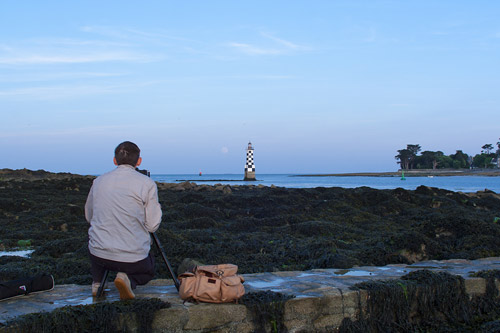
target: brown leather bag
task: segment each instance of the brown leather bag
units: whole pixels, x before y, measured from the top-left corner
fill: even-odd
[[[194,269],[194,273],[190,272],[183,273],[178,277],[180,282],[179,293],[181,299],[189,301],[190,300],[213,303],[223,303],[236,301],[244,295],[245,291],[243,284],[244,278],[240,275],[236,274],[238,267],[232,264],[223,264],[219,265],[214,265],[198,266]]]

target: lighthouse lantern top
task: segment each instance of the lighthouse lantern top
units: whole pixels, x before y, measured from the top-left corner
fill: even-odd
[[[250,141],[248,144],[248,146],[247,150],[253,150],[254,149]]]

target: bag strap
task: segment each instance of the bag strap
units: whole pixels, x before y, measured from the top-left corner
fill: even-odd
[[[237,275],[235,274],[237,273],[231,274],[233,270],[234,271],[235,271],[234,266],[236,265],[214,265],[210,266],[196,266],[195,270],[195,274],[197,273],[205,275],[210,277],[219,278],[219,279],[225,276]],[[227,274],[228,270],[231,273]],[[230,267],[225,267],[225,266],[229,266]]]

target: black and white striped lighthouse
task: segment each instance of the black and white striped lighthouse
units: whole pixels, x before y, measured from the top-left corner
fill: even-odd
[[[253,157],[254,149],[250,141],[246,150],[247,151],[246,155],[246,159],[245,172],[244,181],[254,181],[256,180],[255,175],[255,166]]]

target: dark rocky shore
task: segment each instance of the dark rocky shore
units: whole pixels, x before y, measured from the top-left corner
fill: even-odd
[[[500,195],[487,190],[470,194],[460,193],[422,186],[413,191],[400,189],[378,190],[365,187],[353,189],[333,188],[294,189],[261,186],[199,185],[186,182],[178,184],[158,183],[160,200],[164,213],[161,227],[157,232],[172,266],[176,269],[185,258],[191,258],[207,264],[230,263],[237,264],[241,273],[287,270],[303,270],[315,268],[348,268],[358,265],[383,265],[393,263],[411,263],[429,259],[449,259],[456,258],[473,259],[500,255]],[[83,208],[93,177],[24,170],[0,170],[0,250],[8,250],[29,245],[35,250],[30,259],[12,256],[0,257],[0,280],[10,280],[42,272],[53,274],[57,284],[91,284],[87,254],[87,228]],[[168,272],[155,248],[157,262],[157,277],[169,278]]]

